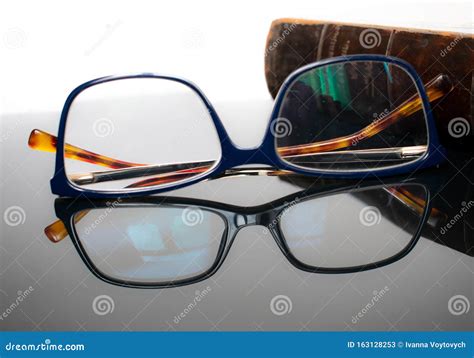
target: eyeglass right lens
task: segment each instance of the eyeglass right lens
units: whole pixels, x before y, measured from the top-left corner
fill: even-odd
[[[73,185],[92,190],[121,192],[141,189],[171,186],[205,174],[215,166],[221,157],[220,141],[211,116],[203,101],[193,89],[179,82],[160,78],[128,78],[101,83],[88,88],[78,94],[73,101],[67,116],[65,136],[65,170],[68,178]]]
[[[197,277],[208,271],[215,264],[226,227],[224,220],[216,213],[196,207],[113,207],[99,208],[76,213],[75,227],[79,241],[91,263],[103,274],[115,280],[133,282],[140,284],[159,284],[163,282],[176,281]]]
[[[424,186],[412,184],[402,184],[404,185],[362,189],[358,191],[334,194],[301,201],[282,213],[279,225],[288,248],[298,261],[310,266],[328,268],[344,268],[368,265],[394,256],[402,251],[410,244],[422,220],[426,205],[426,192]]]

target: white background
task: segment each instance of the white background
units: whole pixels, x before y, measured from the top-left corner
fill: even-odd
[[[214,103],[221,100],[269,98],[265,82],[263,67],[266,35],[272,20],[283,17],[290,17],[425,28],[472,32],[472,2],[442,1],[345,1],[289,0],[256,1],[60,1],[20,1],[3,2],[0,11],[0,112],[15,112],[45,110],[59,111],[69,91],[83,82],[99,76],[133,72],[156,72],[183,76],[196,82]]]

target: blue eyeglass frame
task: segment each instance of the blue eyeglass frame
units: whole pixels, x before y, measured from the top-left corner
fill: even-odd
[[[296,70],[289,75],[282,85],[276,97],[274,107],[262,143],[254,148],[241,148],[233,143],[214,108],[211,103],[197,85],[185,79],[178,77],[148,73],[103,77],[89,81],[75,88],[69,95],[65,103],[61,114],[57,142],[55,173],[51,181],[52,192],[60,196],[76,197],[82,195],[86,197],[101,198],[108,198],[120,196],[140,196],[159,193],[185,187],[206,179],[216,178],[227,170],[238,166],[254,164],[265,165],[282,170],[286,170],[299,174],[314,176],[340,178],[358,178],[401,174],[436,165],[443,161],[445,149],[440,145],[431,107],[422,80],[413,67],[405,61],[398,58],[381,55],[349,55],[331,58],[309,64]],[[153,78],[173,81],[183,84],[195,92],[201,99],[209,112],[217,132],[221,145],[221,157],[216,165],[207,172],[185,180],[157,187],[130,190],[126,189],[111,191],[98,191],[79,187],[70,182],[64,170],[64,157],[65,133],[68,114],[74,99],[83,91],[90,87],[104,83],[119,80],[138,78]],[[308,170],[288,163],[281,159],[277,154],[275,137],[271,130],[272,123],[277,120],[286,92],[297,78],[302,74],[320,67],[329,65],[356,61],[363,61],[382,62],[396,65],[405,70],[413,80],[421,98],[426,119],[428,140],[427,150],[423,156],[412,162],[391,167],[376,169],[357,171]]]

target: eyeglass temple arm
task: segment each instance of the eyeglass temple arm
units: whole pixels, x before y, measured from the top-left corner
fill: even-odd
[[[389,187],[384,189],[390,194],[412,210],[417,214],[421,216],[425,209],[427,202],[404,188]],[[65,226],[61,220],[57,220],[44,229],[44,233],[51,242],[58,243],[68,236],[68,232]],[[243,174],[238,171],[231,170],[226,176],[255,175],[277,176],[286,175],[292,175],[292,173],[278,170],[264,169],[260,169],[246,169],[247,173]],[[74,222],[77,223],[89,213],[89,210],[85,210],[77,213],[74,217]],[[447,215],[435,208],[432,208],[430,215],[430,218],[436,218]]]
[[[98,165],[114,169],[127,168],[145,165],[143,164],[123,161],[102,155],[65,143],[64,150],[64,154],[66,158]],[[57,149],[57,137],[48,133],[38,129],[34,129],[30,134],[28,141],[29,147],[35,150],[55,153]]]
[[[156,185],[156,179],[162,184],[183,179],[203,173],[207,172],[214,165],[214,161],[206,161],[204,162],[194,162],[173,164],[157,165],[146,165],[121,169],[69,174],[68,179],[78,185],[87,185],[118,180],[124,180],[154,176],[148,179],[141,180],[136,183],[127,186],[127,188],[138,188]],[[397,161],[409,160],[422,154],[427,150],[425,145],[401,147],[378,149],[354,150],[325,152],[318,154],[318,162],[328,161],[333,163],[336,158],[340,162],[350,162],[364,160],[379,160],[382,155],[384,160],[399,160]],[[235,171],[239,171],[244,175],[245,171],[241,168],[236,168]]]
[[[307,155],[349,147],[356,141],[360,141],[372,137],[400,119],[422,109],[421,99],[418,95],[414,95],[380,120],[376,120],[364,128],[357,132],[350,135],[310,144],[282,147],[277,149],[279,154],[283,157]],[[64,153],[65,157],[114,169],[123,169],[133,167],[148,166],[145,164],[124,161],[112,158],[86,150],[80,148],[66,143]],[[31,132],[28,143],[32,149],[49,152],[56,152],[57,146],[57,137],[40,130],[36,129]],[[426,90],[429,101],[433,102],[451,91],[452,85],[448,77],[441,74],[426,84]],[[187,162],[189,168],[197,166]],[[181,170],[177,168],[172,171]]]
[[[384,116],[375,120],[367,126],[352,134],[328,140],[307,144],[278,148],[278,152],[282,157],[308,155],[328,151],[333,151],[338,149],[350,147],[356,143],[374,136],[401,119],[415,113],[423,108],[421,97],[417,93]],[[453,87],[451,82],[446,75],[440,74],[425,85],[427,96],[430,103],[442,97],[451,91]]]
[[[423,214],[427,204],[427,201],[423,199],[418,196],[413,194],[405,188],[387,187],[389,188],[384,189],[391,194],[400,201],[408,207],[412,209],[419,215]],[[429,223],[431,218],[436,220],[440,218],[446,219],[447,215],[439,209],[432,207],[431,209],[430,216],[428,220]],[[433,226],[436,225],[432,222]]]

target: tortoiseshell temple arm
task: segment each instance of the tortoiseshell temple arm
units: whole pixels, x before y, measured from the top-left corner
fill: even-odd
[[[419,111],[423,108],[421,97],[417,93],[379,120],[375,120],[366,127],[352,134],[345,136],[309,144],[298,145],[289,147],[284,147],[278,148],[279,154],[284,157],[307,155],[313,155],[322,152],[332,151],[349,147],[355,142],[359,142],[374,136],[401,119]],[[425,86],[429,102],[433,102],[449,93],[453,87],[452,83],[446,75],[440,75],[430,81]]]
[[[424,211],[427,204],[426,200],[414,195],[408,190],[404,188],[389,187],[389,188],[384,189],[388,192],[394,197],[410,208],[419,215],[422,215]],[[431,210],[430,215],[427,222],[431,227],[436,227],[439,221],[447,219],[447,214],[443,213],[438,209],[433,207]]]
[[[167,175],[169,182],[173,182],[172,177],[185,175],[190,176],[206,172],[213,166],[214,161],[204,161],[202,162],[194,162],[174,164],[158,165],[147,165],[125,168],[121,169],[72,174],[68,176],[71,181],[78,185],[85,185],[118,180],[123,180],[142,177],[151,176],[155,178],[164,179]],[[426,146],[422,145],[418,146],[401,147],[378,149],[356,150],[350,150],[342,152],[325,152],[318,155],[318,162],[350,161],[367,160],[379,160],[382,155],[385,161],[394,160],[409,160],[422,154],[426,151]],[[139,186],[127,186],[130,188]],[[184,179],[184,178],[174,180],[174,181]]]
[[[49,225],[44,229],[44,233],[51,242],[55,243],[59,242],[69,235],[66,228],[61,220],[57,220]],[[78,213],[73,217],[76,224],[78,222],[90,211],[86,210]]]
[[[139,177],[154,176],[160,176],[164,174],[171,175],[175,173],[190,174],[194,174],[206,171],[211,168],[215,161],[204,161],[202,162],[195,162],[160,165],[149,165],[137,166],[109,171],[99,171],[81,174],[82,173],[69,175],[69,179],[76,184],[81,185],[92,184],[109,181],[130,179]]]
[[[135,163],[123,161],[95,153],[66,143],[65,146],[65,157],[69,159],[73,159],[114,169],[118,169],[139,166],[143,166],[144,164]],[[36,150],[55,153],[57,148],[57,137],[43,131],[36,129],[34,129],[30,134],[28,142],[29,147]]]

